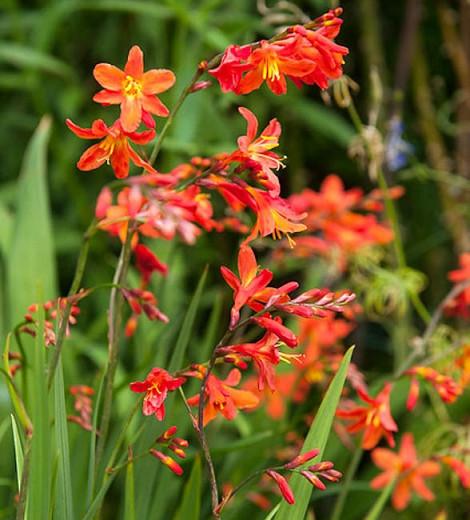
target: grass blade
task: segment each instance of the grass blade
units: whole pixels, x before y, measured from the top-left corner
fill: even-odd
[[[50,215],[48,194],[46,180],[46,153],[51,124],[50,119],[46,117],[41,120],[26,151],[18,184],[16,213],[7,266],[7,279],[10,314],[10,324],[13,326],[21,320],[28,306],[37,300],[37,288],[40,286],[46,299],[52,298],[56,293],[56,273],[52,229]]]
[[[126,471],[125,497],[124,520],[135,520],[135,496],[134,473],[134,464],[131,460],[127,466]],[[132,453],[128,455],[132,458]]]
[[[18,492],[20,491],[22,474],[23,472],[23,463],[24,461],[23,448],[17,424],[13,414],[11,414],[11,418],[13,438],[14,443],[15,459],[17,471]]]
[[[73,520],[74,516],[73,506],[71,473],[70,462],[70,455],[65,403],[63,373],[61,361],[59,360],[55,379],[54,380],[55,429],[56,441],[58,452],[59,462],[58,473],[58,489],[56,505],[57,505],[57,513],[59,517],[65,518]]]
[[[200,458],[196,458],[188,481],[185,486],[181,505],[176,514],[173,520],[200,520],[201,500],[201,487],[202,471]]]
[[[328,389],[307,435],[302,449],[302,453],[315,448],[321,450],[317,458],[321,458],[327,443],[337,406],[339,401],[354,347],[351,347],[346,353],[339,368]],[[304,520],[306,514],[312,491],[312,486],[303,477],[298,474],[293,474],[290,480],[290,484],[292,488],[296,500],[294,505],[289,505],[284,502],[281,503],[278,514],[275,516],[276,520]]]

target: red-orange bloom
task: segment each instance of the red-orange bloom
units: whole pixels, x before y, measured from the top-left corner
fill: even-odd
[[[95,78],[105,89],[94,95],[93,100],[104,105],[120,104],[121,108],[120,121],[125,132],[132,132],[136,130],[142,120],[146,126],[153,128],[155,124],[150,114],[162,117],[167,117],[169,113],[168,109],[155,95],[163,92],[172,87],[175,81],[175,76],[172,71],[164,69],[152,69],[144,73],[143,54],[141,49],[136,45],[130,49],[127,62],[123,70],[109,64],[101,63],[95,66],[93,73]]]
[[[264,390],[265,384],[273,391],[275,390],[275,367],[280,361],[281,357],[278,346],[279,340],[275,334],[270,333],[266,333],[261,339],[254,343],[248,343],[232,345],[218,349],[219,353],[225,356],[227,361],[230,361],[230,356],[234,354],[244,357],[249,357],[255,362],[258,372],[258,390]]]
[[[374,449],[371,455],[375,464],[385,471],[371,481],[371,487],[374,489],[380,489],[384,487],[393,479],[398,479],[392,497],[392,504],[395,509],[400,511],[406,508],[411,498],[412,489],[425,500],[430,501],[434,500],[434,496],[425,483],[424,479],[437,475],[440,471],[439,463],[432,461],[418,462],[412,433],[405,433],[403,436],[399,453],[397,454],[388,449],[380,448]]]
[[[419,382],[417,377],[420,377],[432,384],[442,400],[446,403],[453,403],[462,392],[462,389],[459,384],[450,377],[442,374],[429,367],[417,366],[406,371],[405,373],[412,376],[410,389],[407,401],[407,409],[411,411],[415,406],[419,396]]]
[[[153,368],[144,381],[130,383],[130,390],[138,393],[145,392],[143,404],[143,414],[147,416],[154,414],[157,420],[163,421],[165,414],[164,402],[169,391],[173,391],[180,387],[185,382],[185,378],[181,377],[174,378],[166,370],[159,368]]]
[[[470,318],[470,286],[466,286],[446,307],[446,314],[457,316],[466,319]],[[467,252],[460,255],[459,260],[460,268],[452,271],[449,273],[448,278],[455,283],[461,283],[466,281],[470,281],[470,253]]]
[[[368,406],[359,406],[349,409],[337,410],[336,416],[353,421],[347,428],[350,433],[356,433],[363,430],[362,448],[368,450],[374,448],[383,436],[384,436],[391,447],[396,446],[393,437],[393,433],[399,430],[391,414],[389,400],[390,393],[392,388],[391,384],[387,383],[377,397],[373,398],[368,395],[365,390],[358,388],[357,392],[361,400],[365,402]]]
[[[134,250],[136,261],[136,266],[141,274],[144,284],[147,285],[153,273],[154,272],[158,272],[166,277],[168,270],[167,264],[162,263],[152,251],[142,244],[137,244]]]
[[[70,387],[70,392],[74,397],[75,401],[74,404],[74,408],[79,415],[68,415],[67,420],[77,424],[88,431],[92,431],[92,401],[91,397],[95,394],[93,388],[85,385],[77,385]]]
[[[238,138],[238,150],[228,156],[227,161],[236,161],[240,162],[242,167],[253,170],[259,182],[268,188],[270,194],[275,197],[279,195],[280,191],[279,179],[272,171],[273,169],[278,170],[284,166],[281,157],[271,150],[279,145],[279,137],[281,133],[281,126],[276,117],[270,121],[259,137],[256,137],[258,132],[258,122],[256,116],[249,110],[243,107],[239,107],[239,111],[247,122],[247,134]]]
[[[226,419],[231,420],[235,418],[238,409],[254,408],[258,405],[259,399],[252,392],[233,388],[240,382],[241,374],[239,370],[232,369],[225,380],[221,380],[212,374],[210,374],[207,380],[204,395],[205,404],[204,411],[204,426],[214,419],[220,412]],[[188,399],[188,403],[192,406],[198,405],[199,401],[199,394]]]
[[[102,139],[102,141],[93,145],[84,152],[77,163],[77,168],[83,171],[88,171],[96,169],[105,163],[110,163],[117,178],[126,178],[129,173],[129,162],[131,161],[137,166],[151,173],[157,173],[149,163],[141,158],[129,144],[129,140],[137,144],[146,144],[152,140],[155,136],[155,130],[150,130],[139,133],[137,132],[125,132],[118,120],[109,128],[102,119],[94,120],[90,129],[80,127],[67,118],[66,124],[74,134],[83,139]]]
[[[231,270],[224,266],[221,267],[221,273],[226,282],[234,291],[234,304],[231,311],[230,327],[233,328],[239,320],[240,309],[251,299],[258,293],[268,286],[272,279],[273,275],[269,270],[265,269],[261,270],[258,275],[258,267],[256,259],[252,249],[248,246],[242,246],[239,251],[238,258],[238,270],[240,278],[237,277]]]

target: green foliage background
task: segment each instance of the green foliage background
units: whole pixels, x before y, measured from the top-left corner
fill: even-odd
[[[30,1],[4,0],[0,21],[0,72],[2,161],[0,167],[0,338],[19,321],[29,303],[68,292],[81,239],[92,217],[97,193],[111,175],[110,168],[90,173],[78,172],[74,166],[85,146],[63,124],[67,117],[84,127],[105,111],[90,100],[97,87],[91,73],[94,65],[102,61],[122,66],[133,43],[143,48],[147,67],[172,68],[178,80],[174,88],[161,97],[170,108],[200,60],[209,58],[231,43],[241,44],[274,34],[257,11],[255,0],[84,0]],[[164,172],[193,155],[207,155],[231,149],[245,127],[235,108],[242,104],[255,112],[261,124],[276,116],[283,125],[281,149],[288,157],[288,168],[282,174],[284,195],[308,186],[317,188],[327,173],[337,172],[348,186],[359,185],[368,189],[374,186],[361,167],[347,155],[355,131],[344,109],[325,105],[317,88],[297,90],[292,84],[286,97],[274,97],[265,87],[245,98],[222,94],[217,85],[189,98],[177,118],[156,167]],[[123,347],[123,361],[119,369],[114,438],[136,397],[126,390],[128,381],[141,377],[149,366],[170,364],[178,338],[184,342],[184,360],[204,361],[226,323],[229,296],[222,286],[216,266],[233,264],[237,236],[204,235],[196,248],[160,242],[155,249],[171,266],[169,278],[153,282],[161,307],[172,318],[169,326],[142,323],[135,338]],[[454,210],[468,217],[468,207],[464,203],[470,180],[426,163],[429,140],[417,115],[416,92],[421,88],[416,75],[407,82],[404,97],[405,138],[415,146],[408,168],[388,179],[406,186],[406,194],[399,206],[408,264],[424,273],[428,282],[424,301],[433,308],[449,288],[444,273],[454,266],[460,236],[444,217],[442,185],[459,191]],[[408,1],[384,2],[373,0],[345,0],[344,24],[338,42],[350,48],[345,70],[361,87],[356,99],[365,120],[370,106],[370,71],[377,66],[384,91],[390,91],[399,58],[399,35]],[[140,459],[112,482],[105,504],[103,518],[116,518],[117,503],[125,518],[192,518],[197,518],[198,505],[187,502],[201,486],[201,467],[194,451],[185,465],[187,480],[178,480],[152,460]],[[235,429],[223,427],[209,436],[223,480],[238,481],[268,458],[273,446],[282,445],[282,433],[302,420],[294,409],[288,423],[267,421],[263,411],[236,418]],[[451,159],[455,152],[456,123],[454,109],[458,84],[442,43],[436,2],[426,1],[417,36],[423,46],[421,60],[427,65],[437,130]],[[100,291],[83,304],[80,323],[66,346],[63,375],[68,384],[96,384],[106,358],[106,291]],[[2,383],[0,393],[0,518],[10,518],[16,481],[7,389]],[[69,427],[75,517],[81,518],[85,511],[88,438],[85,432]],[[365,324],[359,331],[358,359],[378,359],[368,367],[375,369],[390,364],[393,337],[385,325]],[[103,236],[94,242],[83,286],[90,287],[111,280],[118,244]],[[364,479],[354,485],[360,499],[347,507],[344,519],[360,518],[375,498]],[[293,2],[314,19],[335,3],[322,0]],[[210,268],[194,316],[185,313],[206,264]],[[188,425],[177,401],[167,424],[179,424],[182,437]],[[226,518],[240,518],[257,510],[248,502],[241,502]],[[46,450],[41,471],[57,472],[58,459]],[[136,451],[160,433],[155,424],[148,424]],[[380,124],[385,131],[390,113],[390,100],[383,103]],[[42,387],[30,389],[32,402],[41,405]],[[184,316],[191,320],[190,337],[181,339]],[[45,416],[61,403],[43,402]],[[38,507],[48,509],[47,497],[37,496]],[[326,502],[329,495],[315,492],[312,500]],[[408,333],[417,326],[411,315],[405,325]],[[118,110],[110,108],[104,116],[109,123]],[[42,360],[29,369],[39,377]],[[209,505],[203,501],[201,517],[206,518]],[[337,445],[329,448],[341,460]],[[315,277],[313,266],[304,277]],[[63,510],[56,518],[69,518]],[[45,474],[32,475],[38,482]],[[70,470],[60,465],[63,476]],[[52,449],[64,449],[63,442]],[[203,496],[209,496],[205,482]]]

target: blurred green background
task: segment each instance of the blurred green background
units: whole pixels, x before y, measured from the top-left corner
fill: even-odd
[[[90,99],[99,88],[92,76],[93,65],[101,61],[123,67],[129,48],[136,43],[144,50],[146,68],[171,68],[177,76],[176,86],[161,97],[170,108],[200,62],[221,51],[230,43],[241,44],[272,36],[279,27],[295,23],[300,11],[313,19],[338,3],[325,0],[293,1],[290,8],[274,1],[229,0],[93,0],[27,1],[3,0],[0,16],[0,139],[2,151],[0,174],[0,337],[23,315],[26,303],[36,299],[22,268],[28,256],[50,271],[45,289],[47,298],[57,289],[62,295],[68,291],[83,233],[93,216],[95,199],[101,187],[113,177],[109,167],[90,173],[77,172],[75,164],[86,145],[65,128],[66,117],[84,127],[100,116],[109,124],[118,113],[116,106],[105,110]],[[342,29],[337,41],[351,49],[344,70],[360,87],[353,95],[364,123],[371,120],[386,139],[393,116],[404,121],[404,138],[413,149],[402,169],[386,172],[390,184],[402,184],[407,190],[399,205],[408,264],[424,273],[429,281],[423,300],[433,308],[449,288],[444,274],[456,265],[456,253],[468,249],[470,162],[470,67],[470,8],[467,1],[398,0],[390,3],[377,0],[345,0]],[[337,172],[348,186],[376,187],[363,168],[348,152],[356,133],[346,111],[317,89],[289,87],[287,97],[276,97],[264,87],[247,97],[222,94],[218,85],[190,97],[177,117],[156,166],[164,172],[192,156],[232,150],[245,127],[236,109],[242,104],[255,112],[261,125],[276,116],[282,123],[281,151],[288,156],[288,168],[281,174],[284,195],[309,187],[317,188],[328,173]],[[161,243],[155,247],[161,257],[170,261],[171,273],[168,281],[154,283],[163,310],[173,318],[169,327],[143,325],[125,352],[123,367],[130,372],[117,374],[122,385],[152,363],[163,365],[168,360],[191,295],[206,264],[211,265],[200,311],[188,359],[199,361],[218,335],[229,297],[222,289],[216,266],[232,264],[237,236],[204,235],[197,248]],[[95,294],[83,307],[80,325],[68,347],[66,378],[70,383],[93,382],[96,370],[105,360],[106,293]],[[162,518],[175,504],[161,495],[179,493],[178,482],[158,490],[150,477],[153,460],[139,465],[136,488],[141,518]],[[104,236],[93,243],[84,285],[88,287],[111,279],[119,244]],[[46,194],[41,180],[27,188],[17,181],[22,167],[30,181],[44,158],[34,153],[25,166],[24,155],[32,134],[45,114],[51,122],[45,170]],[[242,416],[235,424],[241,438],[259,436],[243,456],[253,468],[263,456],[262,445],[277,437],[272,428],[283,429],[283,424],[263,428],[264,415],[247,422]],[[9,454],[0,460],[0,501],[8,518],[12,493],[8,476],[13,458],[8,420],[0,425],[1,452]],[[234,453],[225,457],[224,474],[236,480],[247,472]],[[384,332],[367,329],[362,335],[365,347],[375,343],[377,333],[384,346],[369,348],[387,351]],[[237,437],[227,429],[214,441],[219,454]],[[0,389],[0,418],[6,417],[10,405],[3,385]],[[123,414],[134,398],[123,391],[116,403]],[[24,247],[18,244],[18,233],[28,232],[37,238]],[[108,508],[113,518],[113,500],[119,500],[112,487]],[[78,475],[85,474],[80,456],[75,461]],[[84,433],[75,431],[71,446]],[[237,509],[234,518],[246,513]],[[87,381],[80,380],[88,369]]]

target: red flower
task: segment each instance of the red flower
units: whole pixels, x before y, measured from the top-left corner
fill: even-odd
[[[392,388],[390,383],[387,383],[377,397],[373,398],[368,395],[365,390],[358,388],[357,392],[361,400],[365,402],[368,406],[357,406],[348,410],[337,410],[336,416],[353,421],[347,428],[350,433],[355,433],[363,430],[362,448],[368,450],[374,448],[383,436],[384,436],[391,447],[396,446],[393,437],[393,432],[399,431],[390,411],[389,397]]]
[[[147,416],[154,414],[157,420],[164,420],[165,412],[164,402],[169,391],[173,391],[180,387],[185,382],[185,378],[181,377],[173,378],[166,370],[159,368],[153,368],[144,381],[140,382],[134,382],[130,384],[130,389],[136,393],[146,392],[143,403],[143,414]]]
[[[168,109],[155,95],[163,92],[172,87],[175,81],[175,77],[172,71],[164,69],[153,69],[144,73],[143,54],[139,46],[133,46],[129,52],[128,59],[123,71],[113,65],[102,63],[95,66],[93,73],[95,78],[105,89],[94,95],[94,100],[104,105],[115,104],[120,104],[121,108],[120,120],[123,128],[126,132],[134,132],[142,121],[152,129],[155,125],[150,113],[161,117],[167,117],[169,113]]]
[[[275,334],[267,333],[261,339],[254,343],[249,343],[232,345],[218,349],[219,353],[225,355],[226,361],[230,361],[230,356],[234,354],[244,357],[249,357],[255,362],[258,372],[258,390],[264,390],[265,384],[273,391],[276,389],[275,384],[275,371],[274,367],[280,362],[281,357],[278,346],[279,340]]]
[[[204,409],[204,426],[214,419],[218,413],[222,414],[226,419],[231,420],[235,418],[238,409],[255,408],[258,404],[259,400],[253,393],[249,391],[232,388],[240,382],[241,374],[239,370],[233,368],[225,380],[221,380],[212,374],[208,377],[205,388],[204,399],[206,403]],[[188,403],[192,406],[198,405],[199,401],[199,394],[188,399]]]
[[[224,92],[236,91],[240,82],[243,73],[251,68],[251,65],[247,63],[243,63],[249,56],[251,53],[251,46],[247,45],[242,47],[235,45],[230,45],[225,51],[218,67],[208,72],[218,80],[222,90]]]
[[[392,480],[396,478],[397,483],[392,496],[392,504],[395,509],[400,511],[406,508],[411,498],[411,491],[413,490],[425,500],[430,501],[434,499],[433,493],[429,490],[425,484],[424,479],[430,477],[437,475],[440,471],[440,467],[438,463],[433,461],[418,462],[412,434],[406,432],[403,436],[401,446],[398,454],[387,449],[379,448],[373,450],[371,455],[375,464],[385,471],[371,481],[371,487],[374,489],[380,489],[384,487]]]
[[[453,403],[462,392],[462,389],[459,384],[450,377],[444,375],[429,367],[417,366],[406,371],[405,374],[412,376],[410,389],[407,401],[407,409],[411,411],[415,407],[419,394],[419,382],[417,377],[420,377],[432,384],[442,400],[446,403]]]
[[[152,274],[156,271],[161,273],[162,275],[166,276],[168,271],[167,265],[162,263],[156,256],[152,251],[142,244],[138,244],[135,248],[134,251],[136,258],[136,266],[140,273],[141,273],[144,285],[147,285],[150,280]]]
[[[95,395],[93,388],[85,385],[76,385],[70,387],[70,393],[75,397],[74,408],[78,413],[80,415],[68,415],[67,420],[76,423],[84,429],[88,431],[92,431],[92,401],[91,396]]]
[[[259,182],[268,188],[270,194],[275,197],[279,195],[280,191],[279,178],[271,171],[274,169],[278,170],[283,167],[282,158],[270,150],[279,146],[279,138],[281,131],[281,126],[277,119],[272,119],[263,131],[259,137],[256,137],[258,130],[258,122],[256,116],[249,110],[243,107],[239,107],[239,111],[248,123],[246,135],[242,136],[238,138],[238,150],[230,155],[227,159],[229,161],[239,161],[244,168],[253,170],[256,175]]]
[[[233,328],[239,320],[240,309],[252,299],[270,283],[273,275],[269,270],[263,269],[257,275],[258,267],[255,256],[250,246],[242,246],[239,251],[238,258],[238,270],[240,277],[239,279],[231,270],[224,266],[221,267],[221,273],[226,282],[234,291],[234,304],[231,311],[230,327]]]
[[[137,144],[146,144],[152,140],[155,136],[154,130],[150,130],[139,133],[137,132],[125,132],[118,120],[109,128],[102,119],[95,120],[89,129],[80,127],[67,118],[66,123],[70,130],[82,139],[103,139],[100,143],[93,145],[84,152],[77,163],[78,170],[87,171],[93,170],[104,164],[105,162],[110,163],[117,178],[126,178],[129,173],[129,162],[130,160],[137,166],[151,173],[157,173],[150,164],[141,158],[133,149],[129,144],[129,140]]]

